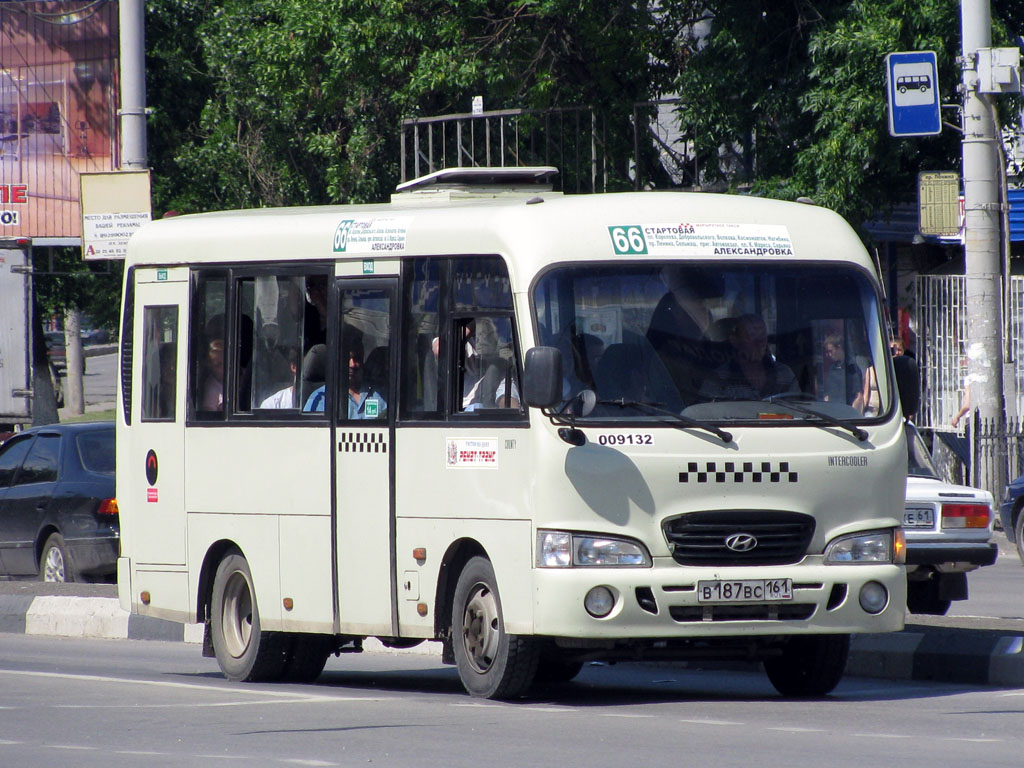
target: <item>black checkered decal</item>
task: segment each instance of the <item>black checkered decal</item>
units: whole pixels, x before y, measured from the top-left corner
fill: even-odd
[[[686,470],[679,473],[679,483],[746,483],[794,483],[798,481],[797,472],[791,470],[789,462],[779,462],[777,466],[767,462],[724,462],[720,464],[716,462],[688,462]]]
[[[340,440],[338,446],[339,452],[354,453],[387,453],[387,446],[384,433],[353,432],[353,433],[339,433]]]

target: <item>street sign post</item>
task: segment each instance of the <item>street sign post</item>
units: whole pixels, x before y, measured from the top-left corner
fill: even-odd
[[[936,54],[931,51],[891,53],[886,56],[887,91],[889,111],[889,134],[896,137],[936,135],[941,133],[940,105],[937,78]]]

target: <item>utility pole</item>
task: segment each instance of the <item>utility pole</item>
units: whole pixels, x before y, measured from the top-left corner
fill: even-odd
[[[146,128],[145,57],[144,24],[144,0],[119,0],[121,97],[121,157],[120,168],[126,170],[142,170],[148,168],[148,158]]]
[[[999,136],[994,118],[993,95],[981,88],[979,73],[980,51],[989,49],[991,44],[990,0],[961,0],[963,125],[962,156],[965,214],[965,258],[968,371],[963,397],[970,397],[971,408],[984,423],[1003,425],[1005,409],[1003,383],[1001,215],[1002,192],[1001,187]],[[977,467],[988,481],[985,485],[995,492],[1004,487],[1006,468],[1002,455],[978,457],[990,465]]]

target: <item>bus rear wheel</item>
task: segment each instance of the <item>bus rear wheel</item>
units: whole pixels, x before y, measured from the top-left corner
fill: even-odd
[[[246,560],[238,551],[227,555],[219,564],[214,580],[211,613],[211,634],[216,658],[223,673],[229,680],[250,682],[278,680],[283,673],[286,659],[286,638],[273,633],[262,632],[257,603],[250,570]]]
[[[492,565],[485,557],[475,557],[469,560],[459,576],[454,595],[452,614],[452,631],[453,651],[460,678],[467,692],[474,696],[495,699],[512,699],[525,695],[532,685],[538,669],[539,650],[535,641],[531,638],[510,635],[505,632],[500,598]]]
[[[846,634],[836,635],[811,635],[791,637],[784,646],[781,655],[764,660],[764,667],[770,681],[780,694],[791,697],[805,697],[822,696],[833,690],[843,676],[850,648],[850,637]]]

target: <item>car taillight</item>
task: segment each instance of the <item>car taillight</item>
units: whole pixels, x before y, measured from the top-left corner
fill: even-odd
[[[943,504],[941,509],[942,523],[942,528],[987,528],[990,520],[990,511],[988,505],[970,504]]]
[[[116,498],[110,498],[102,500],[97,511],[98,514],[105,515],[112,515],[117,516],[119,512],[118,506]]]

